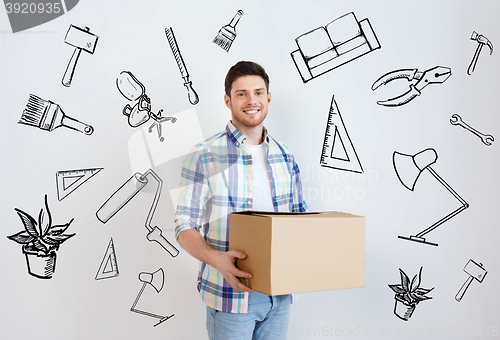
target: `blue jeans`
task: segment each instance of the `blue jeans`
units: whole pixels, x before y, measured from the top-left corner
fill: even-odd
[[[209,337],[210,340],[286,340],[287,337],[290,309],[290,302],[289,295],[275,296],[269,296],[255,291],[249,295],[249,302],[248,313],[229,313],[218,311],[207,306],[207,317],[206,324]]]

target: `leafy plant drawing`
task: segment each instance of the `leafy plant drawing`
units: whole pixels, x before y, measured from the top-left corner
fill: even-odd
[[[23,224],[25,230],[7,237],[22,246],[22,250],[25,255],[29,274],[38,278],[47,279],[51,278],[55,270],[56,252],[61,244],[76,234],[64,234],[71,224],[73,220],[72,218],[68,223],[61,225],[52,225],[52,217],[48,206],[47,195],[45,195],[44,206],[40,211],[38,217],[38,221],[26,212],[16,208],[15,209]]]
[[[423,267],[421,267],[418,274],[414,276],[410,283],[409,278],[403,270],[399,268],[401,280],[399,284],[388,285],[395,293],[395,301],[394,314],[404,321],[408,321],[416,307],[421,301],[431,299],[433,298],[425,295],[434,289],[434,287],[429,289],[424,288],[420,288],[421,280],[421,275]]]

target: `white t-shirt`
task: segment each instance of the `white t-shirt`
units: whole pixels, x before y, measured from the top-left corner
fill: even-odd
[[[272,196],[272,183],[271,179],[267,153],[267,147],[265,143],[258,145],[253,145],[247,144],[249,150],[252,156],[253,178],[253,206],[252,210],[259,211],[274,211]]]

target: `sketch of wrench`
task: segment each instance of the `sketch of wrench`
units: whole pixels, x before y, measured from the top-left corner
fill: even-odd
[[[457,114],[453,114],[451,120],[450,118],[450,123],[453,125],[458,125],[473,133],[479,137],[485,145],[489,146],[493,144],[494,138],[492,135],[486,135],[476,130],[468,125],[464,122],[462,121],[461,117]]]

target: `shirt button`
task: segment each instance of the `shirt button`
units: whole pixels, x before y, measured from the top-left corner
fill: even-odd
[[[253,201],[249,200],[248,199],[247,204],[251,204],[252,202]]]

